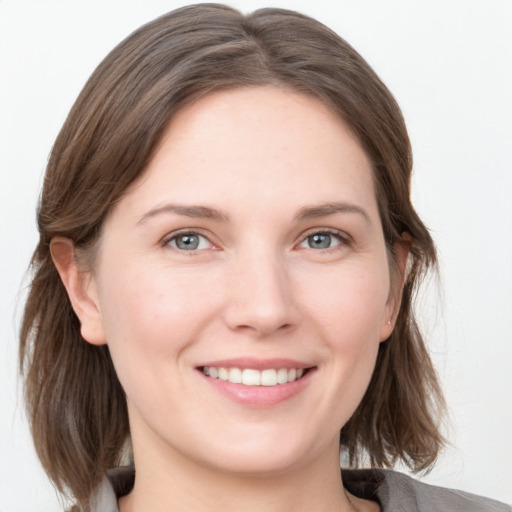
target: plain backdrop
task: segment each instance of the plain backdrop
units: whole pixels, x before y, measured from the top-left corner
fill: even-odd
[[[512,502],[512,28],[512,0],[433,0],[421,2],[409,0],[277,0],[270,3],[257,0],[228,2],[246,12],[265,6],[278,6],[302,11],[323,21],[351,43],[377,71],[395,95],[405,114],[415,153],[414,201],[438,244],[441,263],[441,286],[428,288],[418,308],[444,385],[451,416],[447,433],[452,443],[433,472],[424,480]],[[16,370],[17,332],[26,284],[23,280],[36,239],[35,208],[48,153],[70,107],[91,71],[114,45],[142,23],[188,2],[164,1],[48,1],[0,0],[0,160],[1,298],[0,512],[56,511],[62,508],[38,463],[27,428]]]

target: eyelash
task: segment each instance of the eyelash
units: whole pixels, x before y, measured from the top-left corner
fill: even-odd
[[[330,228],[315,228],[309,231],[302,235],[299,244],[298,242],[299,247],[306,242],[308,238],[316,235],[328,235],[335,238],[339,243],[332,247],[324,248],[319,250],[323,252],[331,252],[337,250],[341,246],[349,246],[352,241],[351,237],[344,232]],[[309,249],[316,250],[311,247],[304,247],[305,249]]]
[[[175,232],[164,238],[161,243],[162,247],[168,246],[177,251],[184,253],[194,253],[205,249],[192,249],[188,250],[177,247],[172,246],[171,242],[181,237],[189,236],[194,237],[198,237],[207,241],[209,245],[215,248],[215,245],[210,241],[208,237],[198,231],[194,230],[183,230],[185,231]]]
[[[300,241],[294,247],[299,247],[306,242],[308,238],[317,235],[327,235],[335,238],[339,243],[332,247],[320,248],[319,251],[326,252],[331,252],[336,250],[340,246],[347,246],[351,244],[351,237],[345,233],[331,228],[316,228],[301,235]],[[199,248],[187,250],[171,245],[172,241],[185,236],[198,237],[207,241],[211,248],[217,249],[215,245],[210,241],[208,237],[198,231],[192,230],[185,230],[170,234],[161,241],[162,247],[169,246],[180,253],[196,253],[205,249],[199,249]],[[303,248],[315,250],[313,247],[305,247]]]

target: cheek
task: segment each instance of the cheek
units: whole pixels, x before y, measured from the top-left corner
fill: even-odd
[[[387,314],[387,301],[389,293],[389,281],[386,267],[382,273],[378,267],[373,272],[371,267],[364,272],[350,272],[340,277],[335,286],[329,287],[329,295],[319,311],[321,319],[318,323],[325,326],[324,338],[332,359],[330,370],[335,392],[335,404],[339,403],[339,397],[343,395],[343,406],[339,406],[340,426],[346,422],[362,399],[367,388],[374,370],[381,339],[381,330]]]
[[[121,274],[113,272],[105,279],[101,299],[103,305],[102,314],[109,350],[119,379],[130,404],[146,418],[159,417],[163,405],[171,410],[181,407],[180,396],[169,392],[181,383],[183,390],[189,384],[188,373],[190,369],[188,362],[189,347],[195,343],[215,308],[214,297],[206,297],[190,278],[171,276],[163,270],[156,267],[143,273],[132,272],[125,267]]]
[[[315,278],[315,287],[309,287],[309,292],[303,291],[302,296],[308,298],[309,305],[304,308],[314,314],[318,325],[327,333],[329,340],[336,345],[341,344],[348,350],[352,349],[357,350],[367,343],[374,344],[380,341],[380,331],[387,315],[389,291],[389,277],[386,268],[366,266],[362,269],[347,265],[338,271],[330,272],[324,276],[317,274]]]
[[[199,280],[191,280],[190,276],[173,274],[168,269],[156,266],[143,271],[124,265],[122,272],[114,270],[104,275],[102,288],[99,292],[102,318],[110,351],[118,372],[132,371],[132,367],[142,368],[143,363],[155,370],[162,359],[174,357],[174,362],[179,363],[178,357],[181,351],[193,341],[216,309],[215,295],[207,296],[201,288],[197,286]]]

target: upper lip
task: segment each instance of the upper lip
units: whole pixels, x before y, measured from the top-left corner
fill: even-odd
[[[282,368],[291,369],[304,369],[313,367],[315,365],[287,358],[280,358],[262,359],[251,357],[242,357],[240,358],[232,358],[228,359],[207,361],[198,365],[197,368],[208,367],[216,367],[250,369],[262,370],[269,369],[278,369]]]

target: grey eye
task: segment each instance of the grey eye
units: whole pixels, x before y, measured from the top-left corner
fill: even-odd
[[[301,247],[315,249],[326,249],[331,248],[335,246],[340,245],[341,241],[339,236],[325,232],[319,232],[311,235],[307,236],[304,240],[300,245]]]
[[[179,249],[188,250],[193,250],[198,248],[199,242],[199,237],[196,235],[181,235],[176,238],[176,245]]]
[[[180,250],[189,251],[204,249],[208,248],[210,245],[208,241],[205,237],[195,233],[183,233],[175,236],[170,239],[169,245],[176,248]]]
[[[318,248],[322,249],[325,248],[329,248],[331,245],[331,241],[332,237],[328,234],[315,234],[307,237],[308,245],[309,247],[314,249]]]

